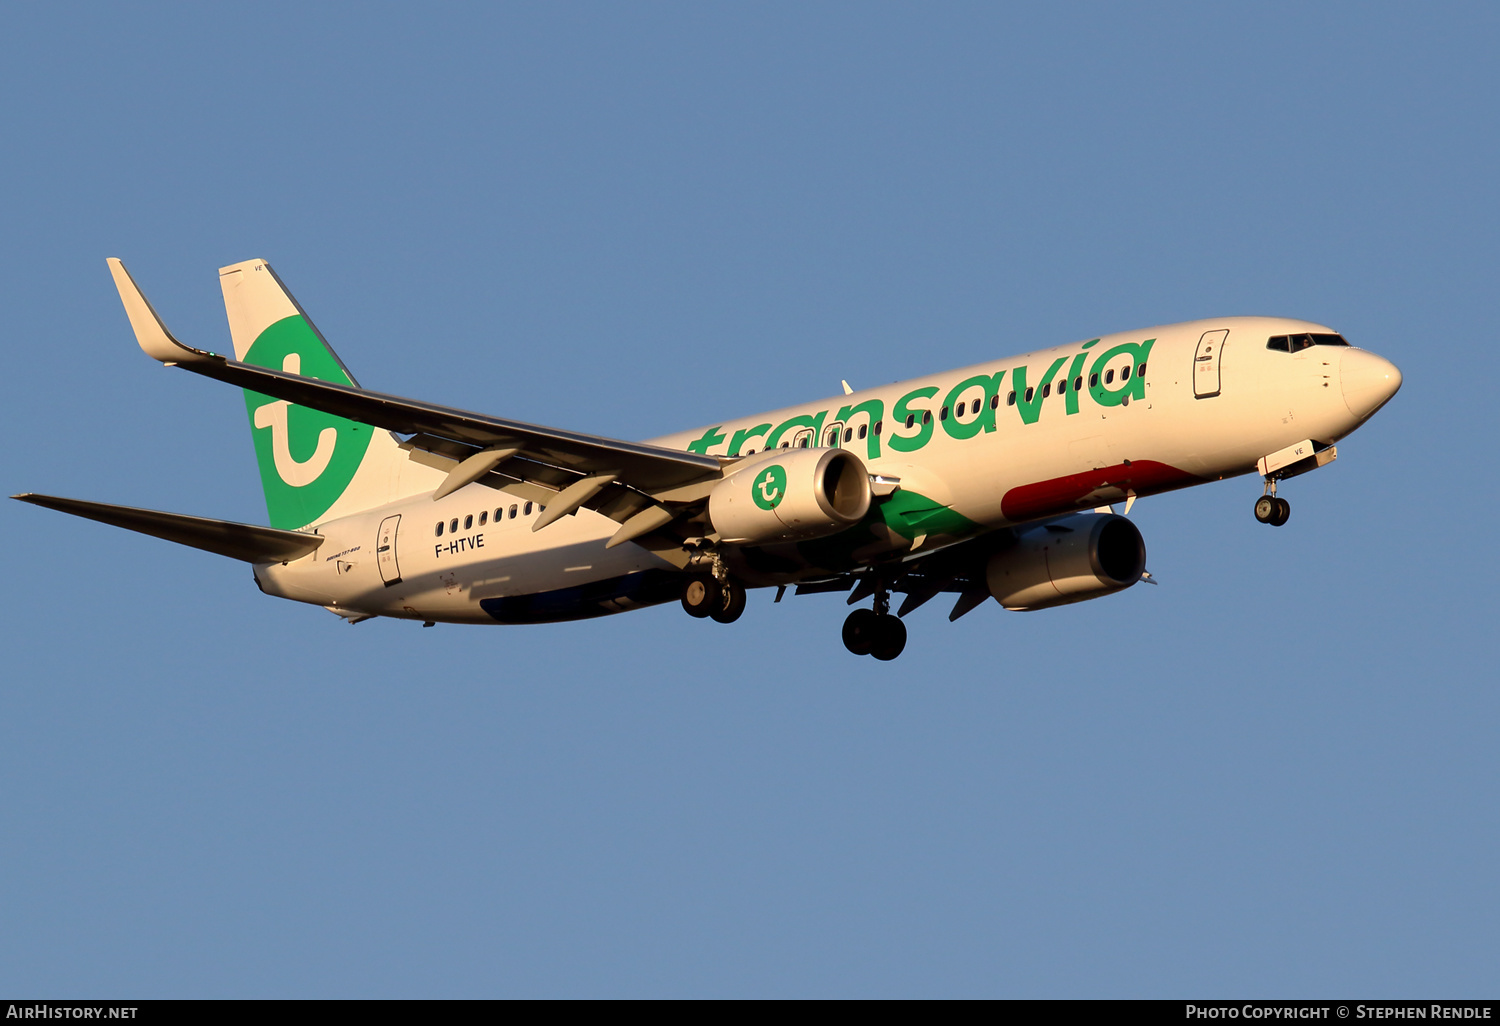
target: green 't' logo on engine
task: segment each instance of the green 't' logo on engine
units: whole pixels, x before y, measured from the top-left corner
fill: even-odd
[[[786,488],[786,471],[778,464],[773,464],[763,469],[757,476],[752,487],[752,498],[759,508],[769,511],[777,507],[785,496]]]
[[[350,483],[371,440],[371,428],[346,419],[246,390],[245,395],[270,520],[273,527],[295,529],[316,522],[334,503]],[[272,324],[262,332],[245,356],[243,362],[340,384],[351,384],[346,372],[304,318],[294,315]]]

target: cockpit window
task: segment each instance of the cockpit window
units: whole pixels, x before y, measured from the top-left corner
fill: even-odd
[[[1268,339],[1267,349],[1284,352],[1297,352],[1315,345],[1338,346],[1349,346],[1348,342],[1340,335],[1332,333],[1303,334],[1275,336]]]

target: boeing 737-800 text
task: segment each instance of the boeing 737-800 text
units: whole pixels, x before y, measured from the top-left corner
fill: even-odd
[[[271,527],[31,494],[18,499],[244,560],[265,593],[325,607],[352,623],[380,615],[424,622],[525,624],[590,617],[678,600],[689,614],[728,623],[740,617],[749,587],[850,594],[843,639],[851,652],[895,659],[906,643],[903,616],[942,592],[956,594],[950,621],[993,599],[1008,610],[1034,610],[1116,593],[1148,577],[1142,535],[1112,504],[1224,478],[1257,473],[1265,485],[1253,508],[1257,521],[1280,526],[1291,511],[1276,484],[1331,462],[1338,442],[1381,408],[1401,386],[1398,368],[1321,324],[1267,317],[1226,317],[1109,335],[890,385],[724,422],[644,443],[626,442],[447,408],[362,389],[267,263],[255,259],[220,271],[234,358],[184,345],[172,336],[118,259],[109,265],[140,347],[156,360],[243,388]]]

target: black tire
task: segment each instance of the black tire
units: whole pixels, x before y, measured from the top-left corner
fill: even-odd
[[[885,614],[878,617],[876,625],[876,639],[870,653],[876,660],[889,661],[898,657],[904,649],[907,639],[907,632],[903,622],[899,617],[889,614]]]
[[[878,616],[872,609],[860,608],[850,613],[843,624],[842,637],[845,647],[853,654],[862,656],[870,654],[877,639]]]
[[[681,601],[684,610],[691,616],[698,618],[706,617],[722,605],[721,589],[717,581],[710,577],[693,577],[684,586]]]
[[[747,597],[745,588],[734,581],[730,581],[721,587],[721,602],[708,614],[717,622],[725,624],[731,623],[739,619],[746,607]]]
[[[1290,505],[1288,501],[1277,497],[1276,502],[1277,508],[1270,522],[1273,526],[1281,527],[1289,520],[1290,512]]]
[[[1263,495],[1256,502],[1254,506],[1254,514],[1257,521],[1261,523],[1273,523],[1279,508],[1279,500],[1275,497],[1268,495]]]

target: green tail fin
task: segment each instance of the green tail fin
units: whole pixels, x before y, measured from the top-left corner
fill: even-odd
[[[390,434],[346,419],[246,390],[244,394],[271,526],[282,529],[296,529],[390,501],[397,472],[407,458]],[[220,269],[220,278],[236,360],[340,384],[358,384],[265,260],[251,260]]]

